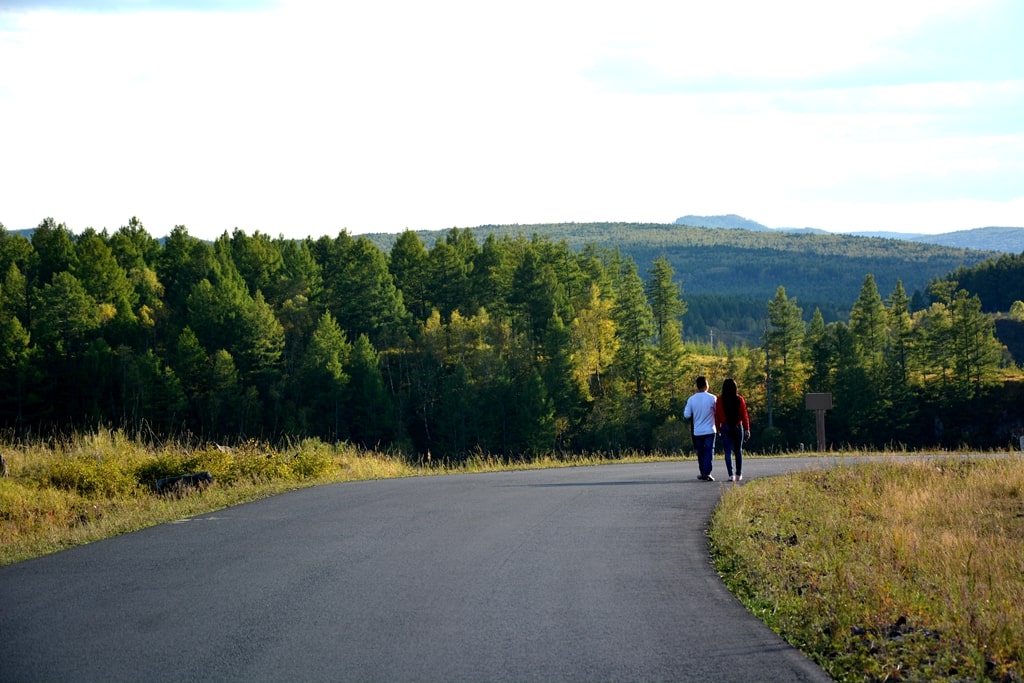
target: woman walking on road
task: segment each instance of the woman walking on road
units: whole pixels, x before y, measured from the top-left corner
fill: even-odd
[[[715,411],[716,431],[722,436],[725,463],[730,481],[736,482],[742,480],[742,446],[744,439],[749,437],[750,431],[750,422],[745,399],[738,394],[737,385],[733,378],[724,380],[721,393],[716,402]],[[733,467],[732,454],[735,453],[735,473]]]

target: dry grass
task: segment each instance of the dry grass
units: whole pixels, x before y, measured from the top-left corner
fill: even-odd
[[[1017,681],[1024,668],[1024,459],[1010,458],[974,458],[853,465],[758,481],[727,492],[714,516],[711,531],[713,555],[725,582],[756,615],[810,656],[837,680],[974,680]]]
[[[9,463],[10,477],[0,479],[0,566],[165,522],[205,513],[289,490],[326,483],[439,474],[580,465],[640,460],[639,455],[603,454],[565,458],[539,458],[530,462],[511,462],[481,454],[460,463],[428,461],[413,464],[400,455],[364,451],[347,445],[328,445],[314,438],[277,448],[253,440],[228,449],[211,444],[168,443],[152,445],[133,440],[118,431],[101,430],[95,433],[75,435],[60,442],[27,444],[0,443],[0,448]],[[208,470],[216,482],[210,488],[178,496],[155,495],[154,487],[159,478]]]
[[[419,471],[401,459],[308,440],[278,450],[253,441],[228,449],[209,444],[200,446],[172,443],[151,446],[128,438],[119,432],[102,431],[51,444],[0,445],[9,465],[10,476],[0,479],[0,566],[73,546],[306,486],[322,483],[413,475]],[[158,478],[206,470],[214,476],[215,484],[204,491],[172,496],[157,495],[153,489]]]
[[[1021,680],[1024,640],[1024,458],[947,458],[940,461],[910,462],[898,457],[884,463],[845,466],[753,482],[727,491],[713,518],[711,535],[714,558],[724,580],[756,615],[818,662],[837,680]],[[51,444],[1,445],[12,475],[0,481],[0,566],[163,522],[180,519],[304,486],[353,480],[636,461],[640,455],[602,454],[511,463],[482,454],[463,463],[409,462],[404,458],[309,440],[274,449],[254,441],[226,450],[211,445],[143,444],[116,432],[102,431]],[[158,478],[200,470],[210,470],[216,483],[205,491],[173,497],[155,495],[152,486]]]

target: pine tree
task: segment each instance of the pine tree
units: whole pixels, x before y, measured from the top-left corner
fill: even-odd
[[[650,303],[654,325],[654,332],[656,340],[661,338],[666,327],[672,322],[676,322],[687,312],[687,304],[681,299],[682,291],[681,285],[673,281],[674,269],[666,257],[660,255],[654,262],[649,272],[650,278],[646,284],[646,292]]]

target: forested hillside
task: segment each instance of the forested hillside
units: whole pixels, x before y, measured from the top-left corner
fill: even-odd
[[[865,275],[872,274],[880,290],[890,292],[899,280],[918,306],[923,306],[925,288],[932,279],[943,276],[962,265],[974,265],[999,254],[890,239],[831,234],[789,233],[769,230],[715,229],[668,224],[584,223],[472,227],[472,232],[480,241],[489,236],[539,236],[566,243],[575,251],[593,243],[618,250],[638,264],[646,264],[661,256],[667,258],[682,285],[689,304],[683,333],[687,339],[710,339],[712,335],[733,343],[755,343],[763,333],[766,303],[782,285],[789,296],[798,300],[808,315],[818,307],[827,323],[845,319]],[[375,234],[366,236],[387,251],[396,238],[393,234]],[[424,244],[432,245],[444,232],[417,232]]]
[[[863,236],[925,243],[956,248],[1017,254],[1024,251],[1024,227],[997,227],[991,226],[936,234],[913,233],[890,231],[878,231],[864,230],[847,233],[851,236]],[[674,223],[681,225],[714,228],[744,229],[761,231],[830,234],[826,231],[818,228],[769,227],[734,214],[714,216],[699,216],[689,215],[678,218]]]
[[[482,453],[511,459],[567,451],[677,450],[688,447],[687,428],[678,417],[695,375],[704,373],[716,389],[727,376],[737,378],[756,424],[754,448],[767,450],[813,442],[813,417],[802,406],[806,391],[833,391],[837,407],[829,414],[830,436],[835,443],[999,446],[1020,423],[1018,378],[976,296],[957,287],[933,287],[927,304],[915,312],[900,280],[885,291],[868,272],[848,299],[849,319],[828,323],[817,309],[806,310],[779,282],[758,315],[764,330],[756,345],[694,344],[682,339],[690,297],[669,257],[672,240],[650,226],[615,229],[626,238],[609,241],[607,229],[591,231],[604,239],[578,249],[549,235],[493,230],[481,239],[475,231],[452,229],[427,245],[412,231],[395,236],[386,252],[365,236],[348,235],[290,240],[234,230],[211,243],[191,237],[183,225],[159,242],[135,218],[114,232],[87,230],[77,235],[48,218],[27,238],[0,229],[0,427],[17,437],[57,435],[102,424],[155,438],[290,439],[312,436],[398,451],[411,457],[460,458]],[[802,254],[826,258],[828,241],[766,242],[775,259]],[[699,244],[679,251],[734,253],[710,230],[690,235]],[[653,236],[640,262],[620,246]],[[935,256],[904,249],[908,269]],[[887,245],[856,241],[867,255]],[[822,282],[840,277],[821,270]],[[735,280],[756,281],[742,270]],[[758,252],[756,239],[742,248]]]
[[[986,312],[1008,312],[1015,301],[1024,300],[1024,253],[1017,255],[1003,255],[972,266],[961,266],[942,278],[945,283],[953,283],[979,296]]]

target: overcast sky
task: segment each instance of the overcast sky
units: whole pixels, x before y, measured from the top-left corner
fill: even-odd
[[[517,223],[613,221],[670,223],[683,214],[738,214],[769,226],[935,233],[993,225],[1024,227],[1024,3],[1017,0],[772,0],[567,0],[367,0],[351,1],[0,0],[0,221],[8,230],[31,228],[49,216],[78,233],[86,227],[114,231],[136,215],[154,237],[181,223],[192,236],[211,238],[232,229],[295,237]]]

